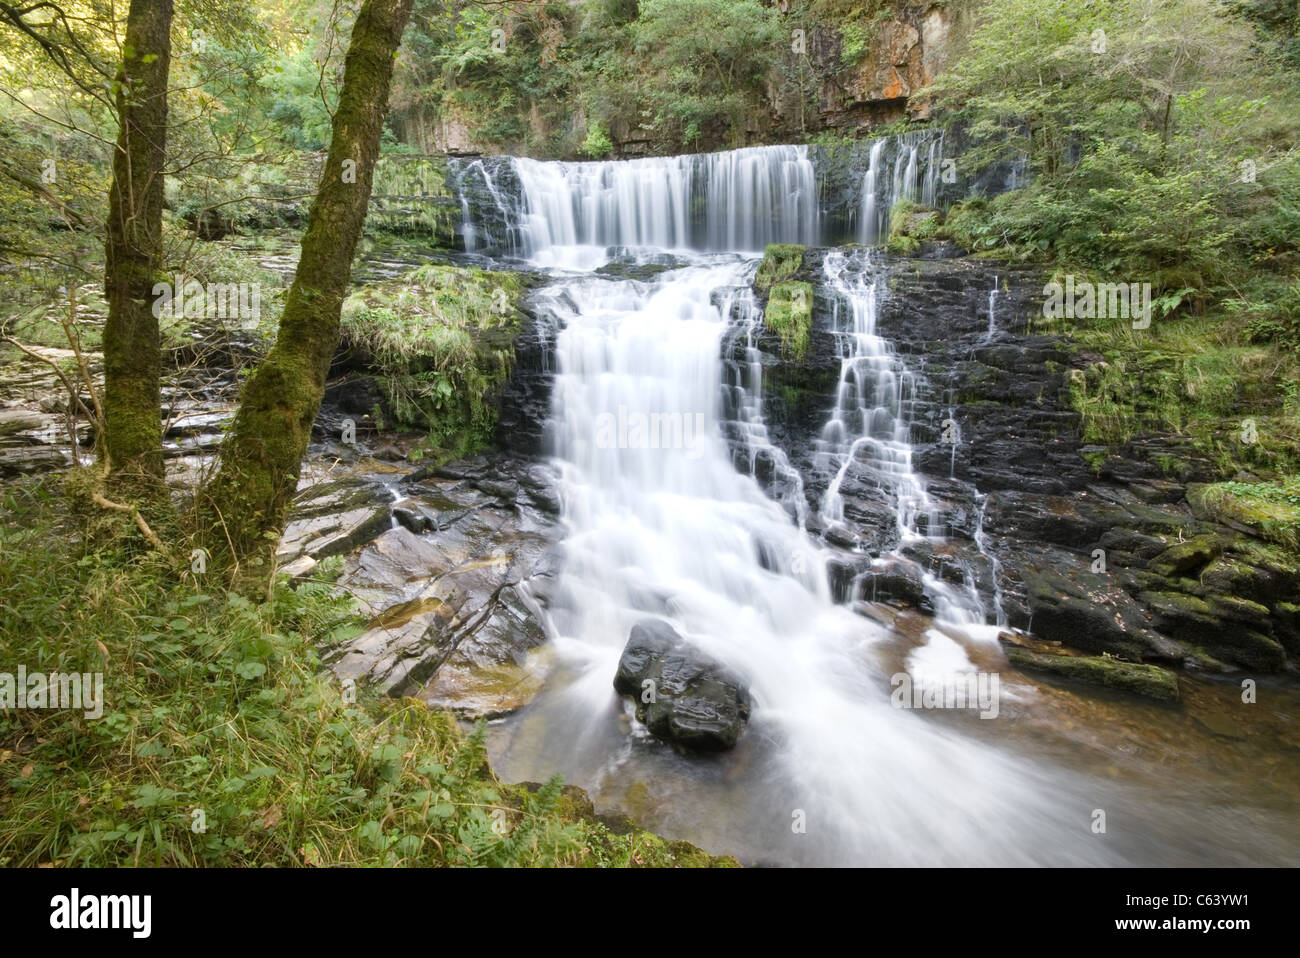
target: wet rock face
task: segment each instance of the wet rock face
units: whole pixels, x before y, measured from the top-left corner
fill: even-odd
[[[555,331],[530,305],[526,296],[522,304],[523,314],[520,331],[514,342],[515,363],[511,375],[496,401],[497,417],[495,440],[498,446],[519,455],[533,456],[545,453],[545,424],[548,416],[555,365],[554,354]]]
[[[615,690],[634,699],[637,717],[655,736],[695,751],[720,751],[734,747],[750,715],[751,705],[748,689],[740,678],[700,653],[669,626],[658,620],[645,620],[632,628],[614,679]]]
[[[279,550],[282,571],[294,576],[309,575],[321,558],[346,555],[340,580],[368,620],[363,632],[324,649],[325,659],[341,679],[353,679],[393,696],[410,695],[468,718],[495,717],[523,707],[541,687],[547,663],[536,651],[547,639],[542,615],[558,565],[553,479],[543,466],[499,453],[417,470],[389,465],[382,476],[369,471],[383,465],[370,458],[353,462],[351,476],[313,483],[305,479]]]
[[[1300,593],[1300,570],[1293,558],[1251,536],[1251,530],[1215,522],[1197,505],[1197,484],[1221,479],[1207,460],[1177,436],[1143,435],[1122,448],[1087,445],[1069,398],[1069,375],[1097,360],[1056,338],[1031,332],[1030,321],[1041,314],[1042,278],[1032,269],[944,255],[931,248],[907,260],[880,253],[887,291],[879,306],[877,332],[893,344],[906,368],[924,381],[911,403],[913,469],[923,476],[940,521],[920,531],[946,539],[899,542],[893,501],[865,462],[850,461],[842,482],[845,523],[827,526],[816,515],[831,476],[814,455],[817,438],[832,408],[841,361],[833,330],[831,292],[821,278],[823,251],[809,250],[798,278],[818,284],[808,348],[802,359],[785,356],[769,334],[760,334],[767,434],[803,477],[811,529],[840,554],[830,565],[832,591],[840,602],[889,602],[927,609],[918,592],[917,569],[946,582],[978,588],[992,623],[994,582],[999,589],[1005,624],[1092,654],[1222,671],[1283,669],[1296,659],[1297,631],[1289,606]],[[775,499],[783,495],[776,471],[760,469],[753,473]],[[990,320],[989,293],[996,288],[995,314]]]

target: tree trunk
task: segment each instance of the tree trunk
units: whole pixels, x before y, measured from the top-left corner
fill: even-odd
[[[153,315],[153,290],[161,263],[161,233],[168,106],[167,89],[170,61],[170,29],[173,12],[172,0],[130,0],[122,66],[117,77],[116,105],[120,129],[114,155],[107,227],[105,286],[108,314],[103,336],[105,443],[112,482],[137,494],[161,493],[163,474],[160,398],[160,340],[158,319]]]
[[[397,50],[414,0],[365,0],[355,22],[345,63],[344,79],[321,183],[312,205],[298,266],[286,300],[275,345],[248,382],[230,433],[222,445],[220,470],[205,491],[204,535],[214,560],[231,566],[268,557],[283,526],[324,390],[325,379],[339,340],[341,307],[350,279],[351,265],[366,213]]]

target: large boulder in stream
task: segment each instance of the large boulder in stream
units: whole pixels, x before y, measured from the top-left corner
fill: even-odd
[[[697,751],[720,751],[734,747],[750,715],[751,703],[747,687],[737,675],[702,654],[683,639],[673,628],[658,620],[645,620],[632,628],[613,682],[617,692],[634,697],[637,718],[657,737]]]

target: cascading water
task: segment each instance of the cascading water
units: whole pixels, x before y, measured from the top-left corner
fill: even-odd
[[[833,523],[844,519],[844,508],[840,488],[850,467],[869,472],[892,498],[900,539],[919,536],[918,522],[928,527],[934,518],[924,486],[912,468],[911,425],[910,408],[916,397],[917,377],[904,367],[888,342],[876,334],[877,307],[884,288],[869,251],[832,251],[827,255],[824,268],[828,288],[834,293],[832,321],[842,362],[834,408],[816,448],[818,464],[835,472],[822,502],[822,515]]]
[[[891,705],[890,676],[905,665],[891,631],[833,602],[824,572],[827,552],[732,461],[720,413],[727,388],[749,392],[757,382],[725,383],[722,358],[728,337],[751,336],[754,315],[748,291],[757,257],[678,251],[678,267],[643,282],[587,272],[561,272],[537,301],[558,329],[551,429],[561,485],[565,561],[549,609],[555,666],[546,688],[522,717],[495,761],[512,778],[563,773],[612,801],[650,783],[665,799],[661,827],[778,862],[899,863],[1045,860],[1039,850],[1069,846],[1075,860],[1103,861],[1101,850],[1084,837],[1064,838],[1061,816],[1085,814],[1070,795],[1049,796],[1061,783],[981,741]],[[647,616],[665,619],[696,647],[746,677],[756,706],[749,730],[734,753],[711,763],[685,760],[631,728],[610,683],[631,626]],[[525,223],[520,234],[636,247],[655,237],[677,244],[683,225],[670,210],[657,217],[648,206],[657,196],[670,206],[688,189],[624,190],[617,163],[553,168],[525,163],[519,173],[526,217],[558,216],[560,224]],[[828,456],[870,446],[879,455],[880,473],[909,502],[899,526],[912,530],[925,492],[911,477],[898,423],[905,419],[906,376],[872,332],[870,314],[853,305],[839,403],[841,426],[828,437]],[[692,236],[741,236],[740,242],[804,240],[816,222],[798,201],[772,205],[772,219],[740,230],[738,204],[754,191],[722,178]],[[967,648],[937,633],[914,653],[916,669],[974,670]],[[760,408],[741,400],[745,441],[765,443]],[[774,182],[789,153],[774,150],[763,159],[773,175],[744,174],[745,183]],[[565,249],[531,247],[535,263],[576,262]],[[849,437],[860,426],[880,437],[862,443]],[[751,172],[766,151],[744,151]],[[741,164],[718,161],[714,169],[740,170]],[[791,830],[792,816],[808,823],[806,831]],[[661,253],[628,254],[645,262]]]
[[[1145,815],[1150,796],[1104,776],[1075,771],[1054,731],[1017,738],[1018,722],[982,722],[975,712],[901,709],[894,684],[904,673],[922,686],[961,675],[1002,673],[1000,708],[1017,712],[1039,693],[1004,672],[1004,660],[956,589],[930,575],[925,585],[936,597],[936,618],[836,604],[828,584],[828,564],[840,554],[804,531],[803,514],[766,494],[753,474],[757,456],[776,454],[763,423],[757,306],[751,288],[757,256],[709,247],[734,242],[741,247],[816,237],[816,212],[793,194],[774,197],[755,222],[745,222],[762,184],[805,183],[800,152],[773,148],[714,158],[634,164],[538,164],[510,159],[482,167],[495,183],[517,183],[519,196],[489,196],[477,236],[549,270],[552,281],[535,295],[535,309],[552,328],[556,369],[548,429],[560,480],[564,559],[545,609],[550,667],[545,686],[528,707],[495,726],[489,744],[495,769],[508,780],[542,780],[558,772],[590,791],[598,806],[626,811],[662,833],[754,861],[782,864],[1116,864],[1162,860],[1166,816]],[[907,428],[920,382],[875,330],[884,284],[869,251],[827,253],[825,286],[833,292],[842,371],[820,454],[834,473],[855,462],[894,498],[900,541],[927,539],[937,519],[924,483],[912,470]],[[707,758],[685,756],[649,736],[611,688],[615,667],[632,626],[647,617],[665,620],[694,646],[744,678],[755,705],[748,728],[733,751]],[[1114,840],[1100,841],[1087,826],[1095,808],[1107,808]],[[593,268],[616,257],[637,280]],[[827,492],[822,511],[836,514],[836,492]],[[983,548],[982,497],[974,537]]]
[[[876,244],[888,235],[890,213],[897,201],[907,200],[935,207],[938,198],[943,166],[943,131],[919,131],[874,140],[869,154],[868,167],[863,177],[858,238],[863,244]]]
[[[834,524],[845,519],[841,489],[851,471],[857,482],[868,476],[889,500],[896,524],[897,548],[925,538],[942,538],[946,531],[939,512],[927,491],[924,479],[914,471],[911,435],[914,412],[925,379],[905,365],[890,343],[877,332],[878,308],[884,293],[884,274],[870,249],[834,250],[827,253],[823,267],[827,289],[833,294],[832,325],[842,363],[835,404],[816,447],[815,464],[832,475],[822,502],[821,517]],[[960,590],[928,570],[920,570],[925,587],[932,600],[938,620],[965,627],[982,626],[987,618],[984,601],[971,575],[965,575],[965,588]],[[973,493],[980,505],[976,544],[983,555],[987,546],[982,534],[983,500]],[[907,560],[896,549],[876,566]],[[996,622],[1005,623],[995,582]]]
[[[771,242],[817,244],[821,233],[815,169],[804,146],[746,148],[720,153],[651,158],[617,162],[543,162],[527,159],[513,159],[512,171],[521,185],[520,194],[509,213],[515,223],[507,248],[515,254],[552,264],[557,253],[579,247],[643,247],[721,251],[760,251]],[[479,160],[458,168],[459,181],[481,182],[486,193],[495,201],[499,194],[496,173]]]

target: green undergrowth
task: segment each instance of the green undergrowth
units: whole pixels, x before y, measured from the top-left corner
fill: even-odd
[[[760,292],[766,292],[775,285],[793,280],[803,265],[806,246],[791,244],[769,244],[765,250],[763,258],[756,272],[753,286]]]
[[[1254,342],[1242,331],[1242,318],[1220,314],[1153,319],[1148,329],[1136,330],[1128,320],[1036,322],[1038,330],[1063,332],[1089,364],[1073,371],[1069,382],[1070,400],[1081,416],[1085,441],[1119,446],[1142,434],[1167,433],[1182,436],[1228,479],[1243,469],[1282,476],[1300,471],[1300,365],[1293,350],[1273,342]]]
[[[260,338],[268,348],[277,328],[287,284],[282,276],[261,266],[254,252],[223,242],[200,242],[175,222],[168,222],[164,229],[164,265],[157,276],[159,284],[198,283],[206,289],[209,284],[248,284],[258,287],[258,315],[242,318],[237,314],[238,300],[234,300],[227,317],[206,316],[207,300],[187,295],[190,315],[174,316],[163,310],[159,318],[160,343],[164,350],[192,346],[197,339],[223,328]],[[63,274],[37,268],[10,270],[0,274],[0,329],[23,344],[44,349],[70,349],[64,322],[71,320],[78,347],[86,353],[98,353],[102,348],[102,333],[108,310],[103,291],[102,266],[92,261],[79,272]],[[0,359],[16,358],[18,352],[7,344],[0,345]],[[76,366],[69,355],[64,365],[70,370]]]
[[[464,455],[487,444],[497,421],[493,400],[508,378],[514,364],[514,341],[521,328],[518,304],[524,281],[516,274],[427,263],[396,281],[368,285],[347,298],[342,311],[343,345],[378,378],[398,425],[426,430],[433,447],[451,455]]]
[[[1261,538],[1300,552],[1300,476],[1293,475],[1274,482],[1253,482],[1229,481],[1206,486],[1198,492],[1200,506],[1214,519],[1236,525],[1245,525],[1257,533]]]
[[[904,199],[895,203],[890,212],[890,226],[886,249],[898,255],[910,256],[920,251],[922,241],[939,238],[942,230],[942,214],[938,211]]]
[[[462,215],[459,201],[447,185],[446,161],[442,157],[410,156],[397,154],[382,157],[376,167],[366,227],[368,232],[417,237],[428,240],[437,246],[451,248],[455,243],[455,231]]]
[[[812,284],[805,282],[784,282],[773,285],[764,313],[764,322],[769,330],[776,333],[781,339],[783,351],[797,359],[802,359],[806,352],[808,344],[814,291]]]
[[[129,554],[126,545],[92,551],[60,494],[43,485],[9,489],[4,506],[12,520],[1,526],[0,671],[103,673],[103,715],[87,718],[83,709],[11,709],[0,713],[0,866],[628,866],[728,865],[683,842],[667,842],[626,822],[598,821],[583,793],[553,780],[542,786],[511,786],[498,781],[486,762],[482,724],[467,734],[453,717],[414,701],[352,696],[322,665],[313,649],[356,633],[364,626],[347,600],[326,582],[277,586],[269,602],[254,603],[191,574],[179,577],[151,554]]]

